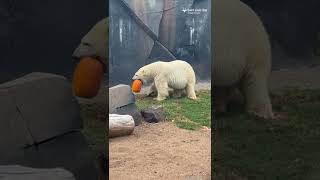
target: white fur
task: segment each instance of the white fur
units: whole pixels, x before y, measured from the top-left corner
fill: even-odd
[[[154,87],[158,94],[157,99],[160,101],[166,99],[169,95],[169,91],[186,91],[188,98],[192,99],[196,99],[195,88],[196,79],[194,70],[190,64],[184,61],[180,60],[175,60],[170,62],[158,61],[147,65],[140,68],[134,75],[133,79],[138,79],[142,80],[144,84],[150,82],[154,82]]]

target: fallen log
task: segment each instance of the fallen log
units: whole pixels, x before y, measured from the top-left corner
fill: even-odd
[[[116,137],[121,136],[130,135],[134,130],[135,125],[133,117],[129,115],[110,114],[109,115],[109,137]]]

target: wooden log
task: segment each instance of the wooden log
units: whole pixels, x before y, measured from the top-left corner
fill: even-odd
[[[110,114],[109,115],[109,137],[116,137],[121,136],[130,135],[134,130],[135,125],[133,117],[129,115]]]

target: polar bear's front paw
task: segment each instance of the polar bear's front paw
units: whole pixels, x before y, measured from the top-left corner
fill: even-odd
[[[249,111],[248,113],[253,116],[257,118],[264,119],[275,119],[275,115],[274,117],[273,113],[269,114],[264,114],[257,112]]]
[[[166,97],[161,97],[157,96],[159,97],[153,98],[158,101],[162,101],[166,99]]]
[[[195,96],[188,96],[189,99],[193,100],[197,100],[198,98]]]
[[[254,108],[252,107],[247,110],[249,114],[250,114],[259,118],[266,119],[275,119],[275,117],[273,113],[272,108],[270,104],[266,104],[268,105],[255,106]]]

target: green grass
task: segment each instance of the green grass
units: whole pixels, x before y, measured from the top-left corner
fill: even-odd
[[[106,122],[107,114],[106,110],[107,104],[80,104],[81,112],[81,117],[83,121],[84,126],[82,131],[86,138],[88,142],[90,147],[93,151],[94,156],[98,156],[101,152],[106,150],[107,142],[106,130],[107,126]]]
[[[273,120],[268,120],[256,119],[245,114],[241,113],[237,113],[237,107],[234,108],[231,113],[217,118],[219,122],[223,122],[223,126],[214,133],[218,133],[214,150],[214,174],[218,180],[223,179],[274,180],[313,180],[320,179],[320,90],[306,90],[292,89],[271,94],[273,106],[277,119]]]
[[[152,106],[153,105],[159,105],[163,106],[166,112],[166,116],[167,120],[175,122],[178,127],[186,129],[194,130],[204,126],[211,127],[211,91],[202,91],[196,94],[199,99],[195,101],[189,99],[185,97],[179,98],[170,98],[166,100],[159,102],[150,97],[137,96],[137,101],[136,103],[139,109],[142,110]]]

